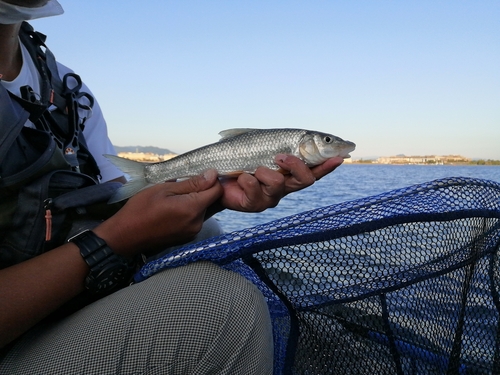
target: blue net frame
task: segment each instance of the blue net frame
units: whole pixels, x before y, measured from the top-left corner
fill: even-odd
[[[197,261],[206,260],[240,273],[258,286],[267,300],[272,319],[275,349],[275,374],[429,374],[493,374],[500,370],[500,184],[492,181],[458,177],[437,180],[361,199],[312,210],[246,229],[222,235],[178,250],[145,265],[134,277],[139,282],[164,269],[176,267]]]

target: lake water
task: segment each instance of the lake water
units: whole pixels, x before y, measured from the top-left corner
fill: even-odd
[[[243,213],[226,210],[216,215],[223,228],[227,232],[239,230],[312,209],[378,194],[403,187],[447,177],[470,177],[491,180],[500,183],[500,166],[455,166],[439,165],[435,166],[415,165],[378,165],[344,164],[332,173],[308,188],[285,197],[278,206],[261,213]]]

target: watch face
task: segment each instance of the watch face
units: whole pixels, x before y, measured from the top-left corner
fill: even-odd
[[[91,272],[86,280],[86,288],[96,294],[101,294],[113,291],[123,286],[127,282],[131,272],[129,266],[123,263],[113,262],[114,263],[109,263],[97,274]]]

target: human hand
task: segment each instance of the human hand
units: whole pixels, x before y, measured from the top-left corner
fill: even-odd
[[[253,175],[245,173],[240,175],[237,179],[227,179],[221,181],[224,191],[220,201],[221,207],[246,212],[259,212],[271,207],[275,207],[284,196],[292,192],[297,191],[309,186],[335,169],[343,163],[343,158],[339,157],[329,159],[320,165],[310,168],[301,160],[294,156],[281,154],[276,156],[275,161],[285,173],[279,172],[263,167],[258,168]]]
[[[197,176],[184,181],[157,184],[140,192],[134,196],[114,215],[93,230],[99,237],[103,238],[116,253],[127,256],[132,256],[139,253],[167,247],[189,241],[193,237],[200,231],[205,217],[205,210],[222,196],[223,190],[217,179],[217,174],[215,170],[209,170],[202,176]]]
[[[291,155],[277,155],[275,159],[276,163],[284,170],[288,172],[285,176],[285,190],[286,194],[297,191],[309,186],[326,175],[332,172],[343,163],[344,159],[341,157],[336,157],[328,159],[323,163],[314,167],[310,168],[298,158]]]

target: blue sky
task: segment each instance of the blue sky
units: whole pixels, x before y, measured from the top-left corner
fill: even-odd
[[[113,143],[120,146],[151,145],[182,152],[216,141],[220,130],[236,127],[299,127],[328,132],[357,143],[357,150],[352,153],[353,158],[397,155],[459,154],[472,158],[500,159],[500,1],[315,1],[176,1],[162,0],[78,1],[60,0],[65,10],[64,15],[32,22],[35,27],[48,35],[48,45],[59,60],[79,73],[98,99],[105,114]]]

